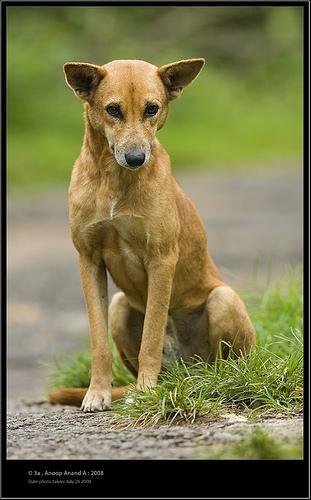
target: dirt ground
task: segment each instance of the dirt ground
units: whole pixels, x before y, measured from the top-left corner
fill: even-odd
[[[269,436],[278,439],[296,440],[302,438],[302,418],[267,418],[258,423],[247,422],[245,417],[230,414],[211,422],[194,423],[190,425],[162,425],[156,428],[142,429],[119,429],[113,421],[113,416],[110,412],[91,414],[86,414],[76,409],[68,407],[56,407],[46,404],[20,408],[17,412],[10,412],[7,426],[9,438],[7,452],[9,459],[74,459],[127,459],[192,459],[208,457],[211,446],[228,445],[240,440],[249,435],[255,426],[265,430]]]
[[[9,417],[8,426],[8,457],[13,458],[33,458],[40,449],[40,458],[78,458],[84,449],[83,458],[122,458],[123,454],[128,458],[183,458],[190,456],[202,438],[208,442],[211,436],[224,433],[227,424],[222,422],[214,428],[195,425],[174,429],[164,427],[162,431],[127,431],[121,434],[110,429],[110,415],[85,415],[76,410],[45,405],[39,406],[31,404],[46,397],[47,367],[57,355],[84,347],[88,329],[80,285],[76,254],[71,242],[67,219],[66,189],[23,195],[10,195],[8,206],[8,402]],[[282,275],[287,264],[300,265],[302,258],[302,181],[300,168],[286,165],[277,165],[272,169],[254,169],[224,173],[208,172],[201,170],[177,174],[178,179],[197,207],[207,229],[210,252],[227,281],[239,291],[261,289],[270,281]],[[302,420],[298,418],[287,424],[301,434]],[[100,433],[100,444],[89,447],[88,442],[96,439]],[[70,446],[66,453],[60,444],[69,439]],[[47,436],[46,429],[51,430],[54,440]],[[110,295],[116,290],[110,283]],[[233,425],[250,426],[241,422]],[[144,441],[143,451],[139,444]]]

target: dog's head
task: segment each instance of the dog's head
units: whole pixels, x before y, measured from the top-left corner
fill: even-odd
[[[198,75],[204,64],[204,59],[192,59],[171,63],[159,68],[144,61],[132,60],[121,60],[113,61],[103,66],[74,62],[65,63],[64,68],[67,83],[82,100],[86,102],[88,118],[93,128],[106,137],[111,152],[120,166],[131,169],[135,169],[148,164],[152,153],[152,146],[156,132],[164,125],[168,110],[168,102],[178,97],[186,86]]]

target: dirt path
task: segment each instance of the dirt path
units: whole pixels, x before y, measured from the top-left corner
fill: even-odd
[[[57,433],[62,433],[61,422],[71,425],[74,420],[77,426],[98,422],[98,417],[82,416],[76,413],[47,408],[36,416],[31,425],[13,427],[26,409],[23,402],[45,398],[47,368],[43,365],[50,362],[60,353],[67,352],[84,347],[88,329],[81,291],[75,252],[70,240],[67,219],[66,194],[65,189],[21,197],[9,196],[8,257],[8,320],[8,359],[9,381],[8,402],[13,424],[9,432],[11,456],[22,456],[33,436],[40,434],[40,425],[35,433],[35,426],[41,419],[42,425],[53,425],[53,419],[61,418]],[[300,170],[292,168],[276,168],[272,170],[253,170],[230,173],[212,173],[197,171],[178,175],[178,179],[199,210],[208,231],[210,252],[227,281],[239,290],[258,288],[283,273],[286,264],[301,264],[302,246],[302,183]],[[22,448],[15,445],[18,432],[25,432],[26,439]],[[28,407],[26,420],[31,418]],[[110,295],[115,288],[110,284]]]
[[[224,417],[214,422],[186,425],[162,425],[157,428],[145,429],[119,430],[112,422],[113,417],[111,413],[86,414],[68,407],[63,408],[44,405],[38,407],[34,405],[9,414],[8,429],[9,438],[7,454],[9,459],[82,459],[185,459],[208,457],[210,447],[222,444],[231,444],[249,435],[255,426],[264,430],[275,439],[284,439],[293,440],[302,438],[302,417],[286,419],[282,418],[265,419],[258,424],[246,422],[246,418],[233,415]]]

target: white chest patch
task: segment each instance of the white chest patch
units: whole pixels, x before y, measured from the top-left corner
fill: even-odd
[[[118,202],[118,199],[116,198],[114,199],[112,199],[110,207],[110,219],[113,219],[116,214],[115,212],[115,208]]]

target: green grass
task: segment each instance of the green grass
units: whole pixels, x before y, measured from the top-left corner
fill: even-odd
[[[301,459],[303,455],[302,440],[297,438],[292,440],[286,439],[277,440],[270,436],[263,430],[259,427],[255,427],[250,436],[244,437],[235,443],[228,445],[223,445],[215,447],[204,448],[197,452],[193,458],[207,459],[236,459],[255,460],[266,459],[270,460],[291,459]]]
[[[303,402],[302,386],[303,382],[302,303],[301,279],[298,272],[291,271],[276,284],[272,285],[261,295],[249,294],[245,296],[257,333],[257,345],[247,356],[237,359],[230,356],[226,359],[218,359],[215,364],[209,365],[197,357],[191,363],[177,362],[171,364],[161,373],[158,386],[154,390],[144,391],[132,390],[129,397],[114,403],[113,409],[120,417],[128,418],[132,425],[150,425],[165,421],[170,422],[180,420],[192,422],[200,415],[216,416],[226,411],[246,411],[252,415],[275,412],[290,415],[301,411]],[[56,365],[50,380],[51,387],[70,386],[87,386],[89,381],[90,367],[90,356],[82,353],[73,355],[71,360]],[[114,384],[119,385],[132,383],[132,379],[123,367],[118,357],[114,351]]]
[[[59,387],[88,387],[90,381],[91,369],[91,361],[90,350],[75,352],[69,355],[64,355],[55,361],[52,367],[49,382],[49,388],[51,389]],[[134,378],[124,365],[113,342],[110,337],[110,342],[113,355],[113,362],[112,366],[113,376],[113,384],[115,387],[127,385],[135,382]]]

